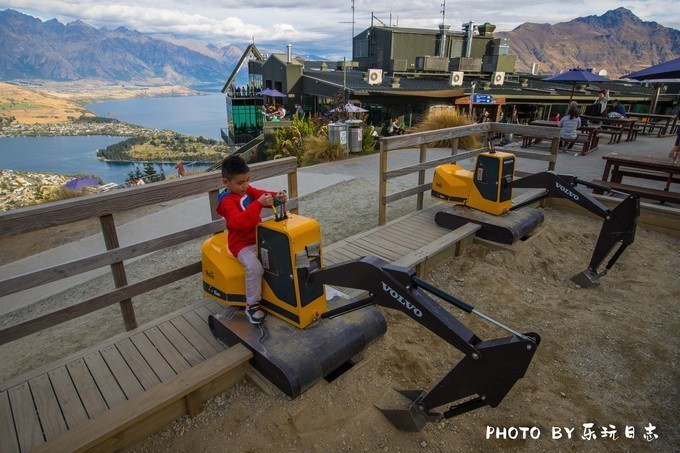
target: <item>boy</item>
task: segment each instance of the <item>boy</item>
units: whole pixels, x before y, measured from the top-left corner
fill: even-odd
[[[260,324],[265,320],[266,314],[259,305],[261,298],[261,280],[264,272],[261,264],[257,257],[256,238],[256,225],[263,221],[260,216],[263,207],[273,207],[275,197],[280,204],[288,200],[285,190],[278,193],[259,190],[249,185],[249,168],[245,161],[239,156],[228,156],[222,163],[222,180],[227,190],[221,193],[218,197],[217,213],[225,218],[228,232],[228,249],[245,266],[246,299],[246,314],[251,324]]]

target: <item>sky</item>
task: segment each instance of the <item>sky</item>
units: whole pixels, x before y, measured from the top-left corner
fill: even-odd
[[[526,22],[553,24],[591,15],[601,15],[610,10],[620,7],[628,8],[643,21],[655,21],[667,27],[680,29],[680,11],[677,0],[470,0],[463,1],[443,0],[325,0],[202,0],[198,2],[183,0],[115,0],[0,0],[0,10],[10,8],[46,21],[55,18],[64,24],[79,19],[95,27],[115,28],[121,26],[147,33],[168,33],[187,38],[193,38],[220,46],[254,42],[258,47],[286,51],[286,44],[292,44],[294,55],[306,53],[334,59],[351,58],[351,37],[370,26],[372,15],[376,26],[381,23],[408,27],[436,29],[443,19],[454,30],[461,30],[463,22],[490,23],[497,25],[496,31],[509,31]]]

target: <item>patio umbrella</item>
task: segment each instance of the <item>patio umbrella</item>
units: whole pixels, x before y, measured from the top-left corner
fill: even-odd
[[[260,95],[265,96],[269,96],[272,94],[270,94],[272,90],[268,88],[264,88],[266,89],[262,90],[258,93],[256,94]]]
[[[97,185],[102,182],[100,178],[92,177],[78,177],[80,178],[75,178],[67,182],[64,187],[69,189],[74,190]]]
[[[640,71],[634,72],[622,77],[623,78],[632,79],[642,81],[665,82],[680,82],[680,58],[675,59],[649,67]]]
[[[273,97],[283,97],[283,98],[287,97],[287,95],[275,89],[270,89],[268,94],[266,95]]]
[[[651,113],[655,111],[661,88],[661,83],[668,82],[680,82],[680,58],[676,58],[676,59],[655,65],[639,71],[637,71],[622,77],[626,79],[634,79],[634,80],[651,82],[655,84],[654,94],[650,103],[650,107],[649,112]]]
[[[574,91],[577,83],[590,82],[607,82],[611,80],[593,73],[589,70],[584,68],[575,68],[560,74],[543,79],[544,81],[565,82],[573,82],[569,103],[573,98]]]
[[[350,103],[344,104],[344,108],[339,107],[332,110],[332,112],[340,112],[344,110],[345,112],[350,113],[364,113],[368,112],[368,110]]]

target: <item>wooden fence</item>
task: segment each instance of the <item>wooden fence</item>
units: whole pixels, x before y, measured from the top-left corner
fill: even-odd
[[[478,149],[458,153],[458,144],[461,137],[473,135],[482,135],[484,144],[488,144],[488,137],[501,133],[508,134],[529,135],[547,139],[551,139],[550,153],[514,150],[511,152],[518,157],[546,161],[548,162],[547,170],[555,170],[559,145],[559,129],[555,128],[490,122],[397,136],[382,138],[380,142],[379,216],[379,224],[384,225],[386,221],[388,204],[409,196],[417,195],[416,209],[423,209],[424,193],[431,189],[432,183],[425,183],[425,171],[440,165],[472,158],[483,152],[488,151],[488,146]],[[391,170],[388,170],[388,151],[409,147],[418,147],[420,155],[418,164]],[[387,194],[387,182],[391,179],[406,175],[418,172],[418,185],[403,191]],[[446,140],[452,140],[452,156],[427,161],[427,152],[428,144]]]
[[[0,330],[0,345],[4,344],[116,303],[120,304],[126,330],[137,328],[132,298],[171,283],[201,272],[201,260],[132,284],[128,283],[123,261],[206,236],[224,230],[224,220],[215,213],[218,192],[222,185],[220,170],[198,175],[35,206],[0,213],[0,239],[98,217],[107,251],[8,278],[0,277],[0,296],[5,296],[99,268],[110,266],[115,286],[114,290]],[[212,221],[204,224],[160,237],[121,247],[119,243],[114,214],[133,209],[205,193],[209,193]],[[251,165],[251,181],[287,174],[289,201],[288,208],[295,213],[297,206],[297,159],[292,157]]]

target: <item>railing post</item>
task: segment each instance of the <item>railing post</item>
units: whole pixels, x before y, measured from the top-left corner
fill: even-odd
[[[427,144],[424,143],[420,145],[420,150],[419,163],[424,163],[427,159]],[[417,196],[417,210],[422,210],[424,201],[424,193],[420,192]],[[420,186],[425,183],[425,170],[418,171],[418,185]]]
[[[107,214],[99,217],[103,236],[107,250],[119,248],[119,243],[115,226],[112,214]],[[131,299],[127,299],[120,302],[120,305],[126,330],[136,329],[137,325],[133,305]],[[127,286],[128,283],[123,262],[110,264],[114,282],[116,288]]]
[[[550,150],[552,158],[548,165],[548,170],[550,171],[554,171],[556,167],[556,162],[559,149],[559,145],[560,141],[559,137],[554,137],[552,140],[551,144],[551,148]]]
[[[387,182],[385,176],[387,169],[387,151],[384,149],[385,145],[382,139],[380,143],[379,176],[379,225],[384,225],[386,222],[386,205],[384,198],[386,195],[387,186]]]
[[[452,139],[451,154],[452,156],[458,154],[459,144],[459,138],[457,137]]]
[[[289,194],[287,195],[290,199],[299,197],[298,196],[297,170],[297,166],[295,171],[287,174],[287,178]],[[298,207],[290,211],[296,214],[298,213]]]

